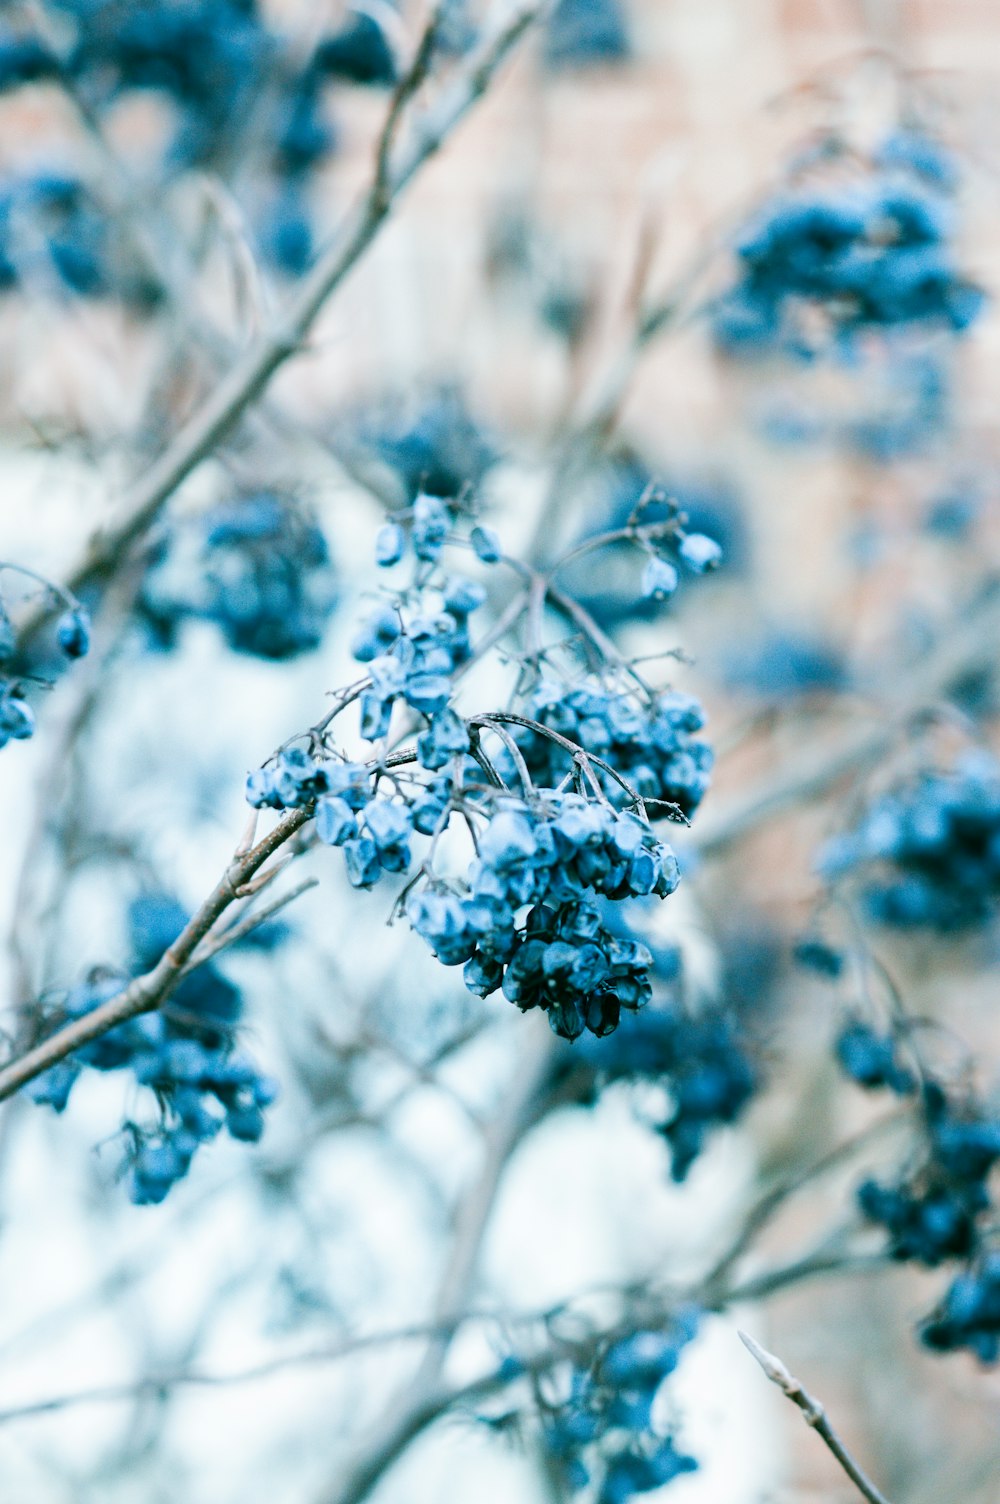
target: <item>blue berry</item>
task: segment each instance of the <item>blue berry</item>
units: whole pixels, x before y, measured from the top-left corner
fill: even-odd
[[[701,574],[717,567],[721,561],[722,551],[717,542],[704,534],[692,533],[684,536],[679,545],[679,555],[684,564],[695,573]]]
[[[660,599],[668,598],[676,591],[679,581],[679,575],[674,565],[667,560],[656,556],[651,556],[645,568],[642,579],[642,592],[644,596]]]
[[[69,659],[79,659],[87,654],[90,644],[90,625],[88,613],[81,607],[75,607],[60,618],[57,627],[57,636],[60,649]]]
[[[837,1037],[835,1048],[837,1057],[846,1074],[859,1084],[870,1089],[885,1087],[900,1095],[908,1094],[915,1089],[916,1079],[911,1071],[899,1062],[895,1040],[889,1035],[880,1035],[860,1019],[848,1023]]]
[[[475,553],[483,563],[490,564],[498,562],[502,556],[502,545],[499,536],[494,530],[477,524],[471,529],[470,540]]]
[[[382,568],[394,566],[402,557],[405,550],[406,536],[402,527],[395,523],[387,523],[379,531],[376,538],[375,553],[376,563]]]

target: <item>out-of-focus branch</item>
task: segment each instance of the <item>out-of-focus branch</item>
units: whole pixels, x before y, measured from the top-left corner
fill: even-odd
[[[437,1393],[450,1338],[455,1333],[455,1316],[467,1303],[479,1265],[483,1241],[496,1201],[504,1171],[518,1142],[537,1119],[538,1102],[551,1068],[555,1041],[549,1029],[538,1032],[505,1106],[489,1128],[481,1170],[458,1205],[454,1241],[436,1293],[433,1314],[438,1330],[413,1376],[399,1393],[395,1393],[329,1497],[330,1504],[361,1504],[379,1478],[416,1436],[442,1412],[430,1402]]]
[[[897,1128],[903,1119],[903,1113],[895,1113],[880,1119],[837,1145],[820,1158],[788,1175],[766,1188],[745,1214],[740,1227],[729,1246],[717,1260],[703,1284],[704,1298],[710,1304],[713,1291],[731,1289],[729,1276],[756,1238],[793,1196],[851,1158],[860,1149],[867,1146],[887,1131]]]
[[[995,667],[1000,646],[1000,592],[993,590],[965,611],[959,623],[943,635],[936,646],[915,669],[902,675],[887,694],[876,722],[846,733],[831,746],[828,732],[822,732],[790,761],[745,794],[718,809],[703,814],[690,838],[690,845],[702,855],[718,855],[776,814],[827,793],[844,775],[875,764],[887,754],[907,722],[941,702],[960,678]]]
[[[826,1251],[821,1250],[765,1271],[729,1288],[710,1304],[712,1309],[720,1310],[728,1306],[764,1299],[801,1283],[826,1275],[851,1275],[883,1271],[887,1266],[887,1256],[884,1252],[856,1253],[833,1249]]]
[[[211,1373],[188,1368],[178,1368],[131,1381],[60,1394],[0,1410],[0,1425],[74,1408],[86,1404],[131,1401],[146,1395],[162,1395],[182,1387],[224,1388],[259,1381],[288,1370],[337,1363],[363,1352],[438,1336],[480,1319],[479,1313],[472,1312],[449,1322],[428,1323],[346,1338],[341,1342],[299,1352],[282,1354],[231,1372]]]
[[[97,533],[82,557],[70,570],[67,585],[77,593],[101,577],[152,525],[165,502],[202,460],[208,457],[267,386],[276,371],[300,350],[317,316],[371,244],[402,193],[486,91],[497,72],[542,7],[538,4],[516,7],[472,59],[464,74],[446,91],[435,109],[424,118],[407,153],[393,170],[389,157],[401,113],[394,99],[376,149],[376,161],[382,164],[344,231],[321,257],[276,323],[241,355],[146,473],[135,482],[124,497],[120,519]],[[419,46],[413,66],[400,84],[396,98],[406,102],[425,81],[432,49]],[[48,616],[43,606],[22,624],[21,641],[29,639]]]
[[[310,1366],[337,1363],[368,1350],[431,1340],[434,1353],[444,1356],[449,1339],[460,1329],[474,1324],[498,1325],[503,1329],[548,1330],[552,1321],[576,1302],[611,1288],[599,1286],[572,1299],[548,1307],[525,1311],[467,1308],[414,1325],[347,1337],[336,1343],[272,1357],[231,1372],[213,1373],[182,1367],[130,1381],[52,1396],[0,1410],[0,1425],[94,1403],[111,1403],[166,1395],[178,1387],[224,1388],[267,1379],[274,1374]],[[446,1413],[469,1401],[498,1395],[521,1373],[545,1374],[565,1359],[567,1350],[557,1342],[548,1342],[529,1359],[505,1364],[465,1385],[448,1388],[440,1383],[440,1363],[422,1365],[420,1387],[414,1384],[408,1403],[390,1405],[372,1438],[329,1500],[329,1504],[359,1504],[414,1440]],[[768,1272],[757,1281],[758,1290],[742,1284],[707,1300],[704,1282],[679,1290],[626,1292],[625,1308],[609,1326],[600,1326],[574,1339],[574,1351],[580,1359],[595,1354],[605,1342],[640,1325],[650,1330],[663,1325],[680,1305],[696,1304],[715,1311],[785,1288],[822,1273],[849,1273],[886,1266],[885,1255],[861,1257],[843,1253],[810,1256]],[[451,1261],[439,1294],[467,1295],[475,1257],[460,1270],[457,1256]],[[483,1186],[498,1183],[488,1163],[475,1184],[469,1203],[468,1219],[485,1225],[485,1218],[472,1216],[472,1206],[489,1209],[493,1196],[483,1196]],[[519,1101],[530,1108],[531,1094],[527,1088],[517,1094]],[[478,1248],[478,1236],[467,1238],[466,1248]],[[519,1115],[512,1111],[505,1115],[511,1122]]]
[[[707,248],[703,246],[677,277],[672,287],[657,299],[638,306],[626,340],[610,362],[596,376],[562,434],[552,482],[529,551],[532,556],[541,551],[545,542],[559,536],[559,526],[571,501],[576,483],[592,466],[613,433],[637,369],[649,347],[662,335],[676,331],[696,310],[694,295],[732,233],[732,226],[716,232]]]
[[[823,1406],[789,1371],[780,1360],[768,1352],[746,1333],[740,1330],[739,1335],[744,1345],[759,1364],[768,1378],[800,1409],[807,1424],[814,1428],[842,1468],[869,1504],[890,1504],[886,1497],[869,1478],[835,1431]]]

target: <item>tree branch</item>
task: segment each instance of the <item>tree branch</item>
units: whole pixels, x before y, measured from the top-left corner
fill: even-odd
[[[746,1348],[757,1361],[765,1373],[801,1411],[807,1424],[814,1428],[847,1475],[870,1504],[890,1504],[886,1497],[867,1476],[835,1431],[820,1401],[810,1394],[777,1358],[768,1352],[746,1333],[741,1330],[738,1335]]]
[[[297,810],[287,813],[267,836],[243,854],[236,853],[212,892],[151,971],[133,980],[119,993],[89,1013],[62,1028],[0,1070],[0,1102],[8,1098],[32,1080],[82,1046],[129,1019],[157,1008],[170,996],[190,969],[195,950],[265,862],[311,818],[307,811]]]

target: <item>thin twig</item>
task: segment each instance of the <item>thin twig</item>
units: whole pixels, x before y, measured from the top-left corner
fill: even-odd
[[[319,884],[319,878],[309,877],[268,905],[250,914],[216,934],[207,936],[190,959],[187,969],[194,969],[223,950],[230,947],[250,934],[287,907],[299,897]]]
[[[785,1176],[763,1191],[757,1201],[750,1206],[737,1233],[729,1246],[713,1266],[704,1283],[704,1289],[709,1296],[730,1273],[761,1232],[792,1196],[835,1168],[889,1129],[898,1127],[904,1116],[900,1112],[882,1118],[838,1144],[819,1158]]]
[[[847,1475],[870,1504],[890,1504],[886,1497],[869,1478],[835,1431],[822,1404],[792,1375],[780,1360],[768,1352],[742,1329],[738,1334],[744,1345],[759,1364],[767,1377],[800,1409],[807,1424],[814,1428]]]
[[[461,1326],[500,1318],[491,1313],[469,1312],[460,1316],[347,1338],[336,1344],[275,1356],[231,1372],[214,1373],[182,1368],[149,1375],[136,1381],[102,1385],[90,1389],[64,1393],[0,1410],[0,1425],[68,1409],[84,1404],[126,1401],[148,1394],[161,1395],[179,1387],[229,1387],[262,1380],[292,1368],[336,1363],[367,1350],[412,1342],[455,1332]],[[527,1319],[538,1319],[534,1312]]]

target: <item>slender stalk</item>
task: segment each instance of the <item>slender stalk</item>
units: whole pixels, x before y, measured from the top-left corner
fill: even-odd
[[[799,1408],[807,1424],[814,1428],[842,1468],[869,1504],[889,1504],[888,1500],[867,1475],[853,1456],[835,1430],[821,1402],[807,1391],[798,1379],[794,1378],[782,1362],[763,1348],[745,1332],[740,1331],[739,1336],[744,1345],[759,1364],[767,1377]]]

